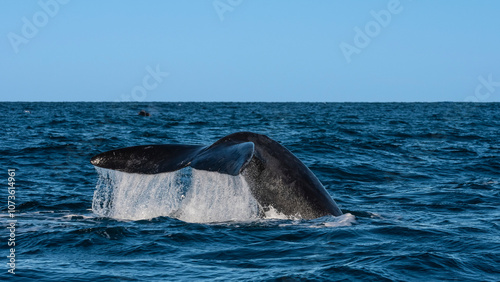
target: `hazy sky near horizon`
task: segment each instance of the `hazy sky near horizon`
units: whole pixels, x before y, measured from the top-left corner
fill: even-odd
[[[369,102],[500,101],[500,16],[500,1],[431,1],[405,0],[361,1],[231,0],[182,1],[94,0],[1,0],[0,5],[0,101],[256,101]]]

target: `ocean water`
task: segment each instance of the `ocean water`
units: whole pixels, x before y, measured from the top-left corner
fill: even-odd
[[[500,104],[462,103],[3,103],[0,118],[2,129],[0,163],[3,176],[0,205],[3,229],[0,242],[1,280],[26,281],[153,281],[232,280],[423,281],[500,281]],[[271,212],[261,219],[243,178],[190,169],[150,176],[129,174],[94,168],[89,161],[92,156],[105,151],[129,146],[151,144],[211,144],[223,136],[239,131],[251,131],[267,135],[287,147],[314,172],[343,211],[344,216],[302,220]],[[8,169],[15,169],[15,200],[8,206]],[[8,239],[13,233],[15,242],[15,275],[8,272],[11,253]],[[136,115],[142,109],[152,113],[148,118]],[[15,230],[6,228],[15,219]]]

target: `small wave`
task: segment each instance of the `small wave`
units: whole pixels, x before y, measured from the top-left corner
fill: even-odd
[[[118,240],[133,234],[130,230],[125,227],[121,226],[113,226],[111,227],[93,227],[81,229],[76,229],[78,230],[71,231],[71,233],[79,235],[88,234],[94,234],[103,238],[113,240]]]
[[[70,202],[58,203],[51,205],[47,204],[43,204],[38,201],[29,201],[20,203],[16,208],[18,212],[41,211],[51,211],[58,210],[56,211],[67,210],[80,210],[86,208],[86,203],[77,200]]]
[[[402,124],[406,125],[410,124],[406,121],[402,120],[393,120],[389,121],[389,124],[391,125],[395,125]]]
[[[323,228],[327,227],[331,228],[344,227],[348,227],[353,225],[357,223],[356,216],[350,213],[346,213],[338,217],[331,216],[327,216],[317,219],[315,219],[313,223],[307,222],[307,223],[296,221],[292,223],[283,223],[278,226],[282,227],[290,226],[298,224],[304,225],[309,228]],[[277,217],[272,219],[281,219],[292,220],[293,218],[284,216],[282,217]]]
[[[72,214],[68,214],[61,217],[64,219],[75,220],[82,220],[95,219],[95,216],[93,215],[88,215]]]
[[[39,202],[35,201],[30,201],[22,203],[17,206],[17,210],[21,211],[25,211],[34,209],[39,207],[42,206]]]
[[[331,221],[328,221],[324,223],[324,226],[329,227],[344,227],[351,226],[356,223],[356,218],[353,214],[347,213],[337,217],[333,217]]]
[[[190,125],[206,125],[210,123],[206,121],[193,121],[188,123]]]

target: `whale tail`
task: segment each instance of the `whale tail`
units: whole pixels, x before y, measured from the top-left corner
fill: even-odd
[[[151,145],[130,147],[102,153],[92,158],[91,163],[95,166],[129,173],[152,174],[175,171],[189,166],[196,169],[216,172],[236,176],[241,174],[249,184],[252,194],[263,208],[268,208],[272,207],[283,214],[293,216],[300,215],[301,218],[315,218],[330,214],[337,216],[342,214],[341,211],[312,171],[287,149],[277,142],[264,135],[248,132],[238,132],[222,138],[209,146],[191,145]]]

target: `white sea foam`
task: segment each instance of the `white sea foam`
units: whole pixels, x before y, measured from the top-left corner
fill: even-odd
[[[168,216],[188,222],[207,222],[244,221],[257,219],[259,214],[258,204],[251,194],[248,185],[242,176],[235,176],[186,168],[179,171],[150,175],[125,173],[96,167],[99,177],[93,201],[93,212],[99,215],[117,219],[132,220],[149,219],[161,216]]]
[[[351,226],[356,223],[356,218],[353,214],[349,213],[347,213],[337,217],[333,217],[331,221],[328,221],[324,223],[324,226],[329,227],[338,227]]]

